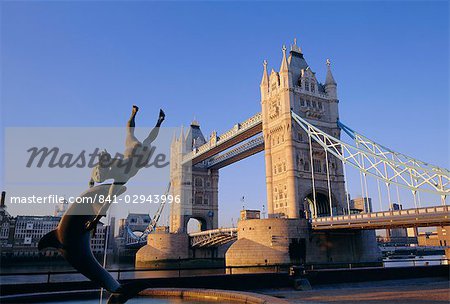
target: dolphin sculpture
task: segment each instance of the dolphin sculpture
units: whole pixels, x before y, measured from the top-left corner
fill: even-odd
[[[94,168],[89,185],[90,189],[80,195],[80,203],[73,203],[63,216],[57,228],[41,238],[38,244],[39,250],[51,247],[58,249],[65,259],[77,270],[92,281],[98,284],[113,294],[107,303],[123,303],[132,296],[145,288],[145,284],[130,284],[125,288],[95,259],[90,247],[91,236],[90,231],[95,230],[100,218],[106,214],[111,202],[101,203],[97,198],[119,196],[126,191],[125,183],[136,174],[145,164],[141,164],[140,157],[147,162],[151,154],[150,146],[158,135],[160,127],[165,118],[165,114],[161,108],[156,124],[142,144],[134,135],[135,123],[135,116],[140,108],[133,104],[131,116],[127,124],[126,150],[124,154],[127,164],[132,165],[126,171],[121,159],[110,159],[110,155],[106,152],[101,155],[106,156],[106,162],[100,157],[99,164]],[[95,182],[101,183],[109,179],[113,180],[113,184],[100,184],[95,187]]]
[[[106,197],[110,188],[110,184],[103,184],[90,188],[78,197],[84,198],[85,202],[92,200],[92,203],[73,203],[63,216],[56,229],[48,233],[39,240],[38,249],[41,250],[49,247],[56,248],[73,267],[89,279],[103,287],[111,293],[124,293],[123,286],[104,268],[100,264],[95,258],[91,250],[90,245],[91,236],[90,229],[86,228],[87,224],[92,221],[98,214],[99,210],[106,211],[102,204],[93,200],[101,196]],[[122,186],[116,191],[117,197],[126,191],[126,187]]]

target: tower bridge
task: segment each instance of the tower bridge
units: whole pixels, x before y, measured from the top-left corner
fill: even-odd
[[[380,258],[373,229],[403,227],[450,226],[450,213],[446,203],[450,190],[450,170],[420,161],[379,144],[346,126],[339,120],[337,84],[332,74],[330,61],[327,60],[325,82],[320,82],[304,58],[302,50],[294,42],[289,53],[283,46],[281,66],[278,72],[273,69],[269,72],[265,60],[260,88],[262,111],[220,135],[214,131],[207,140],[200,129],[199,123],[195,121],[171,143],[171,194],[180,196],[181,204],[171,204],[170,227],[169,233],[152,236],[137,255],[137,263],[155,259],[188,257],[192,249],[212,248],[234,242],[226,252],[226,265],[244,265],[303,262],[339,262],[372,261]],[[237,228],[218,228],[218,182],[220,169],[263,151],[265,156],[265,167],[268,219],[253,219],[240,221]],[[350,168],[359,171],[363,201],[369,200],[368,178],[373,178],[377,184],[380,210],[374,213],[371,207],[356,215],[351,207],[346,171]],[[392,203],[391,191],[394,186],[410,190],[415,208],[396,211],[390,210]],[[434,206],[421,206],[420,192],[434,194],[440,202]],[[192,217],[201,223],[201,232],[187,234],[187,224]],[[342,131],[350,137],[351,144],[344,142],[341,138]],[[382,192],[384,186],[388,201],[383,203]]]

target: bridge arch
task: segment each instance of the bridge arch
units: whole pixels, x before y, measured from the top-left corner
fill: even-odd
[[[193,232],[205,231],[206,230],[211,229],[208,225],[208,223],[206,219],[202,217],[198,216],[192,216],[186,218],[185,226],[188,233]],[[195,225],[198,225],[198,229],[194,229],[196,228]]]
[[[329,194],[327,189],[319,188],[316,187],[315,191],[316,199],[317,213],[317,217],[321,217],[330,216],[331,214],[329,198]],[[303,200],[304,204],[304,209],[307,213],[307,217],[311,219],[314,212],[314,199],[313,190],[311,189],[307,193]],[[335,209],[338,203],[333,193],[331,193],[332,208]]]

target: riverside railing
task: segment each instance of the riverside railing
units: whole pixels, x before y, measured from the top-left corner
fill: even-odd
[[[180,277],[218,275],[229,275],[247,273],[288,273],[293,264],[279,264],[275,265],[228,266],[196,267],[182,267],[122,269],[110,269],[108,270],[117,280],[126,279],[140,279]],[[369,267],[373,268],[376,267],[382,268],[391,267],[414,267],[438,265],[450,265],[449,259],[443,258],[435,259],[401,259],[385,260],[377,262],[337,263],[309,264],[305,264],[301,266],[307,271],[311,271],[333,269],[353,269]],[[0,285],[31,283],[55,283],[66,282],[89,281],[80,273],[74,270],[72,271],[51,271],[29,272],[15,272],[17,273],[3,272],[0,273]],[[398,265],[402,263],[409,264],[404,266]],[[389,263],[398,263],[396,266]]]

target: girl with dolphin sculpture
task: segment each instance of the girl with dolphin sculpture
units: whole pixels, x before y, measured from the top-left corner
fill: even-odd
[[[63,216],[56,229],[43,236],[39,242],[37,249],[41,250],[50,247],[56,248],[73,267],[88,278],[113,294],[108,302],[123,302],[140,291],[144,287],[134,285],[125,287],[112,277],[108,271],[101,266],[92,253],[90,246],[90,231],[95,229],[99,221],[106,211],[110,204],[95,202],[93,198],[120,195],[126,191],[125,183],[139,171],[143,166],[138,166],[137,161],[147,159],[151,150],[149,145],[156,139],[160,127],[165,118],[165,113],[161,110],[155,127],[142,143],[134,136],[135,118],[139,108],[133,104],[132,114],[127,124],[126,148],[123,161],[132,162],[133,166],[127,166],[126,170],[124,166],[120,166],[118,160],[109,158],[109,165],[105,165],[104,159],[105,153],[94,170],[89,184],[90,188],[79,196],[89,198],[95,203],[91,204],[72,204]],[[95,182],[101,183],[108,179],[114,180],[111,184],[101,184],[94,186]]]

